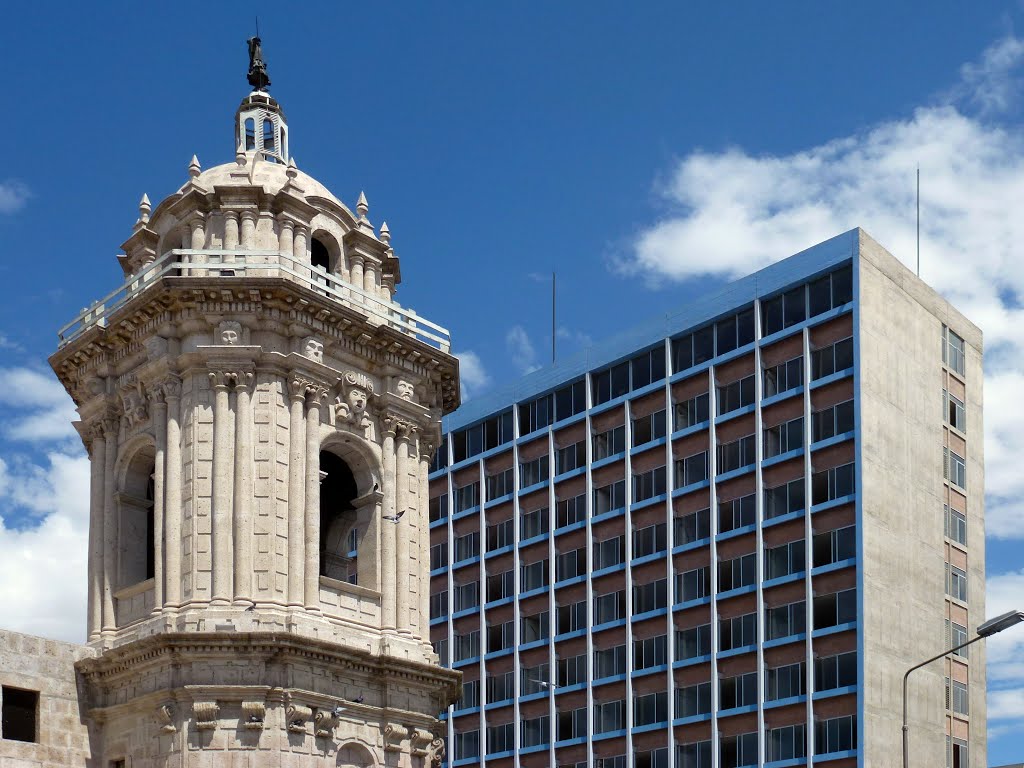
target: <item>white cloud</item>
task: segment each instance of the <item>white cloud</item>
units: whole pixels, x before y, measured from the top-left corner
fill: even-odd
[[[1024,42],[1012,36],[994,43],[976,64],[967,65],[946,103],[924,106],[905,118],[882,122],[861,133],[843,137],[792,154],[755,156],[735,147],[718,152],[696,151],[683,158],[662,188],[667,209],[664,217],[639,234],[635,248],[616,265],[625,273],[642,274],[651,286],[701,276],[729,279],[739,277],[855,226],[862,226],[913,269],[915,258],[915,168],[921,166],[921,276],[984,329],[986,349],[985,406],[1000,419],[988,419],[985,448],[990,534],[1001,537],[1024,538],[1024,473],[1019,472],[1018,457],[1024,454],[1024,418],[1019,394],[1024,388],[1024,266],[1020,244],[1024,242],[1024,219],[1018,202],[1024,198],[1024,136],[1019,129],[1008,129],[989,115],[1005,107],[1017,89],[1016,70],[1024,59]]]
[[[77,419],[74,403],[52,373],[44,373],[28,368],[0,369],[0,405],[8,406],[0,420],[0,428],[7,439],[31,442],[76,439],[76,433],[70,422]]]
[[[988,697],[988,717],[990,721],[1001,721],[997,727],[989,729],[990,739],[1012,732],[1024,732],[1024,625],[1018,625],[986,639],[989,684]],[[986,587],[986,610],[988,619],[1013,610],[1024,610],[1024,569],[1016,571],[989,575]]]
[[[486,371],[480,358],[474,351],[468,351],[453,353],[460,361],[460,375],[462,398],[466,401],[490,385],[490,377]]]
[[[529,373],[541,367],[537,364],[535,350],[525,329],[520,325],[515,325],[506,333],[506,345],[513,364],[523,373]]]
[[[0,213],[12,213],[20,210],[31,196],[31,193],[25,184],[15,179],[8,179],[0,183]]]

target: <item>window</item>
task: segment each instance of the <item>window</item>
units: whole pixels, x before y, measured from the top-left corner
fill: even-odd
[[[965,571],[957,567],[946,563],[946,593],[953,598],[966,602],[968,600],[967,575]]]
[[[625,480],[620,480],[602,487],[594,489],[593,515],[599,515],[626,507],[625,506]]]
[[[584,380],[580,380],[555,391],[555,407],[557,420],[562,420],[582,412],[586,409],[586,386]]]
[[[850,265],[809,283],[809,313],[812,317],[852,301],[852,269]]]
[[[628,393],[630,389],[629,382],[629,362],[623,362],[611,368],[592,374],[592,389],[595,406],[622,396]]]
[[[638,503],[666,493],[666,476],[665,467],[662,466],[640,474],[634,474],[632,478],[633,492],[633,502]]]
[[[549,511],[547,507],[543,507],[521,515],[520,522],[520,538],[525,541],[548,533],[549,528],[548,513]]]
[[[662,691],[634,697],[634,726],[641,726],[668,721],[668,702],[666,692]]]
[[[857,654],[855,650],[845,653],[815,659],[815,691],[824,691],[857,685]]]
[[[767,398],[799,387],[803,384],[803,378],[804,360],[802,356],[771,367],[763,369],[763,397]]]
[[[620,591],[594,597],[594,621],[595,625],[599,625],[610,622],[624,619],[626,610],[625,597],[624,591]]]
[[[663,522],[633,531],[633,546],[632,557],[639,558],[665,551],[667,544],[667,524]]]
[[[716,334],[716,352],[720,356],[754,341],[754,310],[750,308],[735,315],[719,321],[715,326]]]
[[[633,603],[632,610],[634,615],[661,609],[667,607],[667,579],[663,578],[643,585],[633,585]]]
[[[813,473],[812,478],[812,504],[816,505],[851,495],[855,492],[855,467],[854,462],[837,467]]]
[[[755,705],[757,701],[757,672],[752,672],[732,677],[724,677],[720,679],[720,688],[719,709],[727,709]]]
[[[675,465],[675,476],[677,484],[681,487],[707,480],[709,475],[708,462],[708,451],[705,450],[677,461]]]
[[[676,573],[675,598],[677,602],[686,602],[707,597],[711,592],[710,577],[710,569],[707,565],[681,573]]]
[[[583,654],[563,659],[558,659],[557,664],[558,675],[557,684],[560,687],[566,687],[586,682],[586,655]]]
[[[593,543],[593,549],[594,569],[599,570],[617,565],[623,563],[625,559],[625,537],[621,535]]]
[[[491,754],[504,752],[514,750],[514,732],[512,723],[505,723],[494,726],[488,726],[487,731],[487,753]]]
[[[856,621],[857,613],[857,601],[856,588],[814,597],[814,630],[850,623]]]
[[[447,638],[442,638],[432,643],[433,650],[438,655],[440,665],[446,666],[450,663],[449,654],[449,646]]]
[[[558,582],[584,575],[586,571],[587,557],[587,549],[582,547],[575,550],[558,554],[556,558],[556,580]]]
[[[587,606],[586,601],[580,601],[567,605],[561,605],[556,607],[556,614],[557,626],[556,630],[558,634],[563,634],[585,629],[587,625]]]
[[[521,435],[526,435],[546,427],[554,421],[555,413],[554,395],[548,394],[527,403],[519,404],[519,430]]]
[[[667,663],[667,635],[660,635],[655,637],[642,640],[634,640],[633,646],[634,654],[633,665],[634,669],[646,669],[663,665]]]
[[[435,473],[448,466],[448,435],[443,435],[439,446],[435,452],[430,464],[429,471],[431,474]]]
[[[765,549],[764,572],[765,581],[782,577],[801,572],[805,570],[805,559],[806,551],[805,540],[801,539],[775,547]]]
[[[612,648],[594,651],[594,680],[625,674],[626,660],[626,646],[623,644]]]
[[[943,332],[946,342],[943,346],[943,362],[947,363],[950,368],[962,376],[965,376],[965,344],[964,339],[951,330],[943,326]]]
[[[461,696],[455,705],[455,710],[470,709],[479,706],[479,680],[464,681]]]
[[[549,666],[546,662],[532,667],[520,667],[521,695],[529,695],[543,692],[547,690],[546,684],[550,682],[550,675]]]
[[[676,640],[676,656],[678,660],[685,660],[709,655],[712,651],[711,644],[711,624],[706,624],[685,629],[677,629],[675,634]]]
[[[550,722],[548,714],[534,718],[521,720],[520,726],[521,744],[522,748],[532,747],[549,742]]]
[[[264,119],[263,124],[263,133],[262,150],[269,152],[275,152],[274,130],[273,123],[270,119]]]
[[[968,633],[966,627],[950,620],[946,618],[946,639],[947,647],[956,647],[962,645],[968,641]],[[963,658],[968,658],[968,648],[961,648],[954,653]]]
[[[952,508],[948,505],[944,505],[945,533],[947,537],[960,544],[967,545],[967,523],[966,516],[962,513]]]
[[[514,574],[511,569],[500,573],[487,576],[487,601],[491,602],[511,597],[514,593]]]
[[[662,748],[636,752],[634,756],[634,768],[668,768],[669,762],[669,752],[667,746]]]
[[[455,562],[459,562],[479,556],[479,533],[475,531],[458,537],[454,539],[454,548]]]
[[[966,412],[965,403],[955,396],[943,389],[943,394],[947,404],[947,420],[949,424],[962,433],[966,433]]]
[[[487,699],[488,703],[492,703],[512,699],[514,692],[514,679],[512,670],[507,672],[495,674],[492,673],[487,675]]]
[[[557,710],[556,740],[561,741],[578,738],[584,738],[587,734],[587,728],[588,712],[586,707],[582,707],[572,710]]]
[[[584,466],[586,462],[585,444],[582,440],[569,446],[562,448],[556,450],[556,467],[555,471],[556,475],[568,472]]]
[[[735,736],[721,737],[721,747],[720,762],[721,768],[738,768],[742,766],[756,766],[758,762],[758,740],[756,731]]]
[[[255,137],[255,125],[254,118],[251,117],[246,119],[244,123],[245,139],[245,151],[255,150],[256,146]]]
[[[593,461],[598,461],[625,451],[625,430],[624,426],[619,426],[598,434],[596,434],[592,437],[593,445]]]
[[[631,389],[636,390],[665,378],[665,350],[663,344],[647,352],[641,353],[630,361],[632,381]]]
[[[816,534],[813,538],[813,567],[819,567],[856,557],[856,526],[848,526],[843,528]]]
[[[666,410],[661,410],[655,413],[632,420],[632,443],[634,447],[666,437]]]
[[[793,636],[806,631],[806,606],[805,601],[801,600],[786,605],[766,608],[765,613],[765,628],[766,640],[774,640]]]
[[[812,381],[852,368],[853,364],[853,342],[852,337],[837,342],[821,349],[811,351],[811,377]]]
[[[968,742],[958,739],[951,739],[947,735],[947,743],[950,748],[950,753],[948,761],[950,768],[969,768],[968,749]]]
[[[711,713],[711,682],[703,683],[676,688],[675,717],[689,717]]]
[[[486,532],[487,539],[486,546],[488,552],[497,550],[507,546],[511,546],[514,542],[514,520],[510,518],[494,524],[487,527]]]
[[[454,510],[455,514],[461,513],[479,505],[480,501],[479,494],[479,482],[474,482],[465,486],[453,489],[454,493]]]
[[[775,701],[800,696],[806,694],[806,678],[804,662],[792,664],[767,669],[766,682],[766,701]]]
[[[550,636],[550,617],[548,611],[543,611],[536,614],[521,617],[520,622],[520,628],[521,632],[520,643],[524,644],[544,640]]]
[[[718,563],[718,591],[723,592],[755,584],[757,568],[755,552]]]
[[[817,442],[834,436],[852,432],[854,428],[854,403],[852,399],[813,413],[811,417],[812,429],[812,442]]]
[[[714,326],[707,326],[690,334],[674,339],[672,343],[673,367],[673,372],[679,372],[707,361],[714,357],[715,331]]]
[[[455,731],[454,738],[453,759],[458,760],[479,757],[479,730],[464,732]]]
[[[764,458],[768,459],[801,448],[803,444],[803,417],[799,417],[778,425],[765,428],[763,432],[764,440]]]
[[[457,612],[478,607],[479,603],[479,583],[474,581],[463,585],[454,584],[454,611]]]
[[[755,377],[751,375],[740,380],[717,388],[716,412],[719,416],[753,404],[755,399]]]
[[[712,744],[710,740],[704,741],[677,745],[677,757],[676,762],[677,768],[712,768]]]
[[[448,494],[444,494],[430,499],[428,512],[429,516],[429,523],[448,517]]]
[[[520,463],[520,486],[524,488],[532,486],[548,480],[549,472],[549,458],[546,454],[534,460]]]
[[[429,615],[430,619],[435,619],[447,615],[448,609],[448,590],[440,592],[431,592],[429,604]]]
[[[0,736],[5,740],[9,740],[34,743],[38,741],[37,732],[37,726],[39,699],[39,692],[3,686],[0,695],[2,699],[2,714],[0,714]]]
[[[740,498],[719,503],[719,532],[723,533],[754,524],[756,520],[756,498],[751,494]]]
[[[966,463],[965,459],[950,449],[943,447],[945,473],[943,476],[953,484],[963,489],[966,489]]]
[[[717,458],[717,473],[722,474],[751,465],[755,462],[755,448],[754,435],[749,435],[726,444],[719,444]]]
[[[493,417],[484,422],[453,433],[452,440],[454,461],[457,463],[483,452],[513,440],[513,411],[509,409],[503,413]]]
[[[118,573],[118,586],[133,585],[154,577],[155,569],[154,510],[154,490],[155,454],[152,446],[146,446],[137,451],[132,457],[126,468],[119,490],[121,494],[117,509],[119,517],[116,532],[119,555],[117,559]],[[352,496],[338,499],[344,509],[350,506],[346,503],[356,495],[353,480]],[[345,539],[340,534],[335,540],[340,545]],[[321,541],[321,551],[325,547]]]
[[[709,393],[704,393],[674,405],[673,410],[674,421],[673,426],[674,432],[684,429],[709,421]]]
[[[522,592],[527,592],[547,586],[549,577],[548,562],[547,559],[528,564],[522,564],[520,567],[520,588]]]
[[[801,285],[781,295],[762,301],[761,305],[762,313],[762,336],[767,336],[806,320],[805,287]]]
[[[801,723],[767,730],[766,737],[766,761],[776,761],[806,758],[806,725]]]
[[[787,514],[803,510],[805,506],[805,483],[802,477],[774,487],[764,489],[764,519],[772,519]]]
[[[625,729],[625,700],[618,700],[604,703],[594,702],[594,733],[599,734]]]
[[[857,739],[856,715],[827,719],[815,722],[815,754],[825,754],[856,749]]]
[[[704,509],[674,518],[674,542],[676,546],[688,544],[708,538],[710,534],[710,509]]]
[[[512,469],[508,469],[493,475],[485,477],[486,485],[486,492],[488,500],[499,498],[513,493],[514,489],[514,478]]]
[[[556,501],[557,525],[560,528],[580,522],[584,520],[586,516],[586,501],[584,493],[567,499],[561,499]]]
[[[479,656],[480,652],[480,634],[479,630],[475,630],[469,633],[461,635],[459,634],[455,635],[453,644],[454,658],[455,662],[461,661]]]
[[[756,623],[756,613],[751,613],[728,619],[721,619],[719,625],[720,652],[756,644],[757,640]]]
[[[430,570],[434,570],[446,567],[448,564],[448,542],[441,542],[430,547]]]

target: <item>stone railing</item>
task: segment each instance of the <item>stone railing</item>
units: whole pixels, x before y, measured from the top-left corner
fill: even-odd
[[[364,312],[371,323],[391,326],[446,353],[450,351],[450,334],[446,329],[425,319],[412,311],[350,283],[318,267],[299,261],[292,256],[278,251],[243,250],[198,250],[177,249],[168,252],[142,269],[115,290],[93,303],[58,331],[59,347],[64,346],[92,327],[106,327],[110,316],[128,302],[153,286],[164,276],[207,279],[221,277],[280,278],[288,279],[344,305]]]

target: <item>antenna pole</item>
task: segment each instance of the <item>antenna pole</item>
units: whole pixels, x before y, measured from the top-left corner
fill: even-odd
[[[920,168],[918,165],[917,170],[917,238],[917,276],[920,277]]]
[[[259,35],[259,34],[258,13],[255,18],[256,34],[256,36],[258,39]]]
[[[552,364],[555,365],[556,353],[556,274],[553,270],[552,275]]]

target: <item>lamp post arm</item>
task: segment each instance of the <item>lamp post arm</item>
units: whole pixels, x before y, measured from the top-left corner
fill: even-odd
[[[976,642],[985,638],[983,635],[979,635],[970,640],[935,656],[908,669],[903,678],[903,723],[902,727],[903,745],[903,768],[908,768],[909,754],[908,729],[908,699],[907,692],[909,675],[913,672],[929,664]]]

